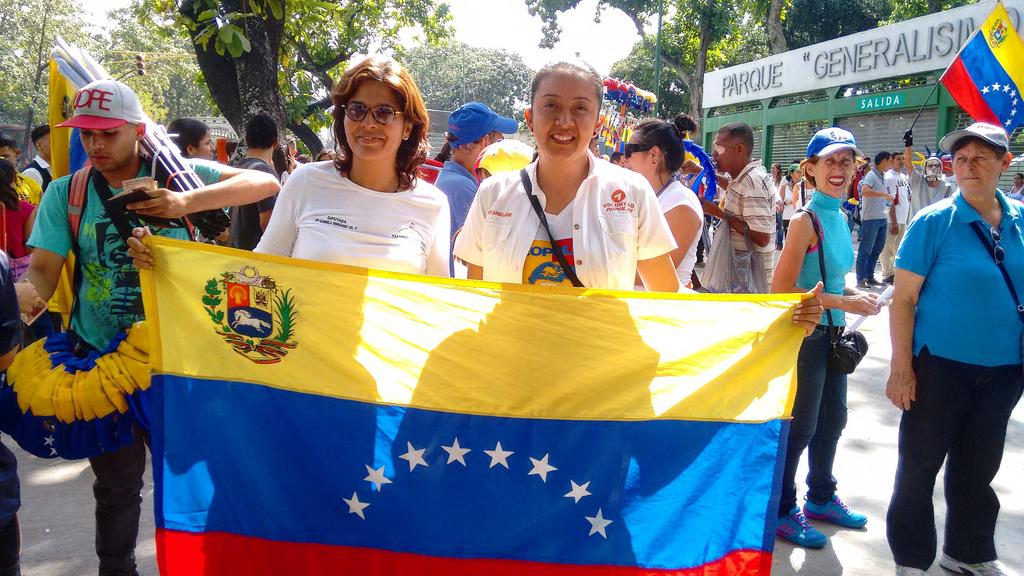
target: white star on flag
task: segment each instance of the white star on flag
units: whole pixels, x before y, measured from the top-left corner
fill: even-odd
[[[448,453],[447,465],[457,461],[463,465],[464,467],[467,466],[463,457],[472,450],[460,447],[457,436],[451,446],[442,446],[442,449]]]
[[[484,450],[484,453],[491,457],[489,468],[493,468],[495,465],[499,464],[503,465],[506,469],[510,469],[507,460],[510,455],[515,453],[512,451],[504,451],[499,440],[494,450]]]
[[[53,435],[52,434],[44,438],[44,445],[47,446],[52,446],[54,445],[54,441],[55,439]]]
[[[591,536],[597,533],[606,539],[608,539],[604,529],[614,521],[605,519],[602,514],[600,507],[595,517],[584,517],[592,525],[588,535]]]
[[[1015,98],[1017,94],[1017,91],[1015,90],[1011,90],[1009,94],[1010,94],[1011,98]]]
[[[1015,108],[1011,110],[1010,114],[1011,118],[1013,115],[1014,117],[1017,112],[1016,108]]]
[[[1004,85],[1003,90],[1003,92],[1008,93],[1010,92],[1011,86],[1009,85]]]
[[[546,484],[546,477],[549,472],[557,470],[557,468],[550,465],[548,461],[549,457],[549,454],[545,454],[542,459],[535,459],[531,457],[529,458],[533,464],[533,468],[527,475],[538,475]]]
[[[580,485],[571,480],[570,482],[571,486],[571,491],[563,496],[567,498],[574,498],[576,504],[584,497],[592,494],[588,490],[590,482],[588,481]]]
[[[355,514],[365,521],[364,509],[371,505],[368,503],[364,503],[359,501],[357,494],[353,491],[352,499],[342,499],[348,506],[348,513]]]
[[[988,86],[984,86],[983,88],[982,86],[981,93],[983,94],[987,94],[990,92],[990,88]]]
[[[407,442],[407,452],[399,456],[402,459],[406,460],[409,464],[409,468],[410,472],[414,470],[417,465],[421,465],[425,467],[429,466],[424,459],[423,455],[426,449],[415,449],[411,443],[412,442]]]
[[[363,480],[373,483],[376,489],[380,491],[382,485],[391,483],[393,482],[384,475],[385,466],[382,466],[378,469],[374,469],[369,465],[365,465],[368,474]]]
[[[1002,85],[998,83],[994,83],[992,86],[992,89],[998,91],[1002,88]]]
[[[1012,121],[1013,120],[1008,119],[1005,123],[1005,126],[1008,127],[1011,125]]]

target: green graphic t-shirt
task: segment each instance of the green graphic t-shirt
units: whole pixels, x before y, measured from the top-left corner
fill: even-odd
[[[76,295],[77,306],[71,327],[89,344],[99,349],[105,348],[120,330],[144,318],[138,270],[133,266],[127,251],[127,246],[116,230],[90,179],[86,203],[79,230],[78,243],[81,251],[77,265],[81,268],[81,285]],[[38,208],[33,230],[27,244],[33,248],[46,250],[67,258],[72,249],[73,240],[68,219],[68,194],[71,177],[65,176],[51,183]],[[209,184],[219,181],[221,174],[214,163],[191,160],[192,167],[205,183]],[[154,234],[188,240],[187,228],[158,229],[150,226]],[[138,173],[139,177],[150,175],[149,165],[144,162]],[[111,188],[111,193],[116,196],[122,189]]]

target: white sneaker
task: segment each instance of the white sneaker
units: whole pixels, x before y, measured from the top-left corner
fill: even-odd
[[[1017,576],[1016,573],[1006,568],[997,560],[973,564],[968,564],[952,558],[943,553],[939,563],[942,568],[955,573],[968,576]]]
[[[911,576],[926,575],[925,571],[915,568],[904,566],[896,565],[895,576]]]

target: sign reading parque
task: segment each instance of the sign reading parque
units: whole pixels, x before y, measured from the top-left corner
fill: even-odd
[[[996,5],[996,0],[987,0],[802,48],[733,67],[708,72],[704,79],[704,107],[709,108],[833,87],[867,82],[898,76],[905,76],[942,69],[952,62],[963,43]],[[1024,0],[1004,0],[1004,4],[1020,34],[1021,15],[1024,11]],[[891,102],[884,106],[898,106]]]

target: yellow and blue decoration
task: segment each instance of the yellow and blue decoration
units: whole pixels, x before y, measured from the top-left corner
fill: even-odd
[[[142,393],[150,387],[149,332],[142,322],[116,337],[106,349],[81,357],[74,355],[72,342],[67,333],[59,333],[34,343],[19,353],[7,373],[7,384],[0,388],[0,431],[10,435],[25,451],[43,458],[83,459],[116,450],[134,442],[133,424],[148,429],[149,419]]]

